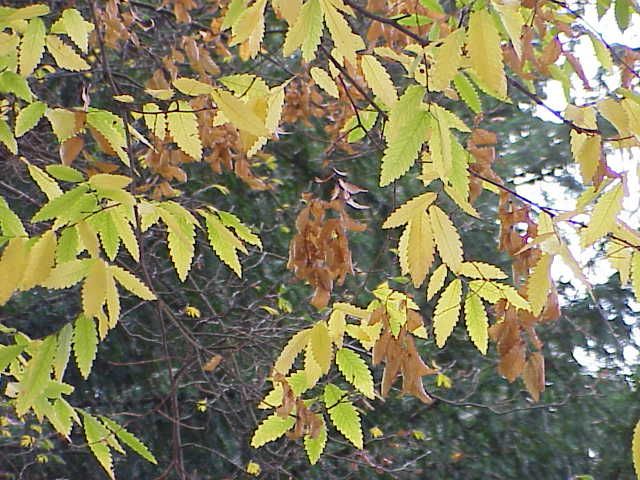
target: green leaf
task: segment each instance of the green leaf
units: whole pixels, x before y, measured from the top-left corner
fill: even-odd
[[[89,447],[95,457],[107,473],[111,479],[115,479],[113,468],[113,462],[111,453],[108,444],[108,438],[112,435],[107,428],[94,417],[83,411],[82,414],[86,439]]]
[[[197,161],[201,160],[202,154],[202,145],[200,139],[198,128],[198,121],[192,107],[185,101],[178,101],[172,103],[167,114],[167,123],[169,132],[174,141],[183,152]]]
[[[304,445],[310,464],[315,465],[319,459],[326,445],[327,439],[327,429],[324,417],[320,414],[315,414],[321,424],[315,437],[310,434],[305,435],[304,440]]]
[[[380,186],[388,185],[405,174],[414,163],[423,144],[427,137],[430,123],[430,115],[425,111],[422,99],[425,92],[424,88],[417,86],[410,86],[391,109],[386,133],[387,145],[381,161]]]
[[[44,391],[50,378],[50,371],[54,358],[57,344],[55,335],[50,335],[40,342],[37,347],[30,347],[34,350],[32,359],[26,364],[15,406],[17,415],[22,416],[33,406],[37,399]]]
[[[94,319],[81,314],[77,319],[75,324],[73,344],[76,361],[83,378],[87,379],[90,373],[97,351],[98,339]]]
[[[346,399],[347,393],[338,387],[332,384],[326,384],[324,391],[324,402],[332,422],[338,431],[353,444],[357,449],[363,449],[363,438],[362,427],[360,421],[360,416],[354,405]]]
[[[338,368],[345,377],[346,380],[367,397],[373,399],[374,397],[374,387],[373,378],[370,370],[366,363],[358,354],[351,350],[342,347],[336,354],[336,364]]]
[[[101,416],[100,419],[117,437],[120,441],[129,447],[135,452],[142,457],[153,464],[157,464],[157,460],[145,444],[143,443],[135,436],[123,427],[107,417]]]
[[[294,417],[290,416],[282,417],[275,413],[274,413],[268,417],[259,425],[254,434],[251,441],[251,446],[257,448],[262,446],[281,437],[294,426],[296,421]]]
[[[115,265],[110,265],[109,270],[111,274],[125,289],[142,299],[147,300],[155,300],[156,296],[147,286],[131,273],[124,269]]]

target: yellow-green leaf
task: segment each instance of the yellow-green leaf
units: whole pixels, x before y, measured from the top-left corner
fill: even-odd
[[[339,98],[339,94],[337,86],[335,82],[328,73],[324,70],[315,66],[310,69],[310,74],[315,83],[324,91],[331,96],[335,98]]]
[[[111,479],[115,479],[113,468],[113,461],[108,442],[108,438],[112,435],[103,424],[98,421],[95,417],[83,411],[83,424],[87,443],[91,451]]]
[[[362,450],[363,446],[363,438],[362,427],[360,421],[360,416],[353,403],[347,400],[347,393],[336,386],[332,384],[326,384],[324,391],[324,402],[332,422],[339,432],[357,448]]]
[[[336,353],[336,365],[347,381],[368,398],[374,399],[374,387],[372,374],[366,363],[358,354],[351,350],[345,348],[341,348]]]
[[[433,63],[429,71],[429,88],[433,91],[442,91],[448,87],[456,75],[462,64],[461,48],[464,41],[465,33],[463,29],[459,29],[446,36],[441,45],[433,50]]]
[[[109,265],[109,273],[117,280],[120,285],[133,294],[144,300],[155,300],[156,296],[145,284],[132,274],[126,270],[116,265]]]
[[[20,57],[19,61],[20,69],[20,73],[23,77],[27,77],[31,75],[40,62],[44,52],[46,31],[45,26],[42,20],[38,18],[32,18],[29,23],[23,35],[20,46]]]
[[[485,308],[481,299],[478,295],[471,291],[467,293],[465,301],[465,317],[467,330],[471,339],[474,344],[483,355],[486,355],[488,343],[488,320]]]
[[[624,196],[623,184],[619,184],[615,187],[603,194],[594,207],[591,216],[590,220],[586,228],[580,232],[582,246],[586,247],[592,244],[603,236],[611,232],[615,227],[617,217],[621,209]]]
[[[388,185],[405,174],[414,163],[428,134],[430,125],[430,115],[426,112],[422,99],[425,92],[424,88],[417,86],[410,86],[396,103],[392,106],[386,131],[387,147],[384,152],[381,162],[380,186]]]
[[[258,448],[265,444],[275,440],[282,436],[295,425],[295,416],[289,416],[281,417],[276,413],[274,413],[268,417],[259,425],[254,434],[251,441],[251,447]]]
[[[431,221],[431,226],[438,251],[442,260],[452,271],[457,272],[459,269],[463,259],[463,253],[461,240],[457,230],[447,215],[436,205],[429,206],[429,214]]]
[[[187,101],[178,101],[172,103],[166,116],[168,129],[173,139],[182,151],[196,160],[201,160],[202,154],[202,145],[198,130],[198,123],[196,115]]]
[[[362,71],[365,79],[375,96],[379,98],[386,106],[391,107],[397,102],[397,92],[389,74],[383,65],[379,62],[377,58],[372,55],[363,55],[360,59]]]
[[[320,423],[319,429],[314,438],[310,433],[304,436],[304,444],[310,464],[315,465],[319,459],[326,445],[327,439],[327,429],[323,414],[319,414],[314,414]]]
[[[24,373],[20,383],[20,387],[16,401],[15,408],[18,416],[22,416],[31,408],[46,388],[50,379],[50,373],[53,361],[54,361],[57,343],[55,335],[50,335],[43,340],[35,347],[30,347],[35,351],[31,359],[24,367]]]
[[[284,56],[288,56],[301,46],[303,60],[309,62],[314,59],[316,50],[320,42],[323,28],[323,13],[320,4],[320,0],[308,0],[301,8],[296,20],[294,24],[289,27],[282,50]]]
[[[443,347],[458,321],[461,306],[462,284],[460,279],[454,279],[445,289],[439,299],[434,311],[433,322],[436,343],[439,348]]]
[[[73,337],[73,345],[76,362],[81,373],[85,380],[89,376],[97,351],[98,339],[94,319],[85,315],[81,315],[76,319]]]

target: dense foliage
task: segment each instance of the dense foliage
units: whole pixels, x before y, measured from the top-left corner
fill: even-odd
[[[634,358],[640,284],[640,233],[637,228],[638,148],[640,137],[639,53],[628,45],[608,43],[599,25],[624,32],[637,22],[638,5],[631,0],[566,3],[558,0],[482,1],[233,0],[229,1],[168,0],[157,2],[109,0],[105,2],[15,3],[0,9],[0,379],[0,476],[11,478],[96,477],[98,466],[113,478],[219,478],[262,475],[266,478],[412,478],[427,474],[435,478],[630,478],[640,463],[640,429]],[[567,108],[555,110],[543,93],[551,80],[561,86]],[[585,73],[588,62],[600,65],[594,77]]]

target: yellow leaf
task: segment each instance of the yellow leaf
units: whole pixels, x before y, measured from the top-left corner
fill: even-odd
[[[633,463],[637,478],[640,478],[640,420],[634,428],[632,440],[632,451]]]
[[[73,48],[63,43],[57,35],[47,35],[46,40],[46,45],[48,50],[55,60],[59,67],[72,71],[77,71],[88,70],[92,67],[73,50]]]
[[[435,247],[429,217],[425,211],[417,211],[406,228],[408,232],[408,242],[406,255],[409,271],[415,288],[419,288],[424,281],[434,259],[434,253]]]
[[[426,296],[427,301],[430,301],[440,290],[444,284],[448,271],[446,264],[442,263],[436,269],[431,276],[427,287]]]
[[[240,43],[247,42],[248,51],[251,58],[255,57],[259,51],[264,33],[264,11],[267,0],[258,0],[253,5],[242,12],[232,27],[232,37],[230,45],[235,45]]]
[[[325,20],[335,46],[338,53],[353,65],[356,65],[356,51],[362,50],[366,47],[361,37],[353,33],[348,23],[330,0],[320,0],[321,7],[324,14]]]
[[[294,24],[298,17],[300,10],[302,6],[302,0],[272,0],[272,6],[277,13],[279,15],[285,19],[285,20],[290,26]]]
[[[458,273],[470,278],[481,279],[506,279],[507,275],[499,268],[493,265],[481,262],[463,262],[460,266]]]
[[[416,211],[423,211],[433,203],[438,196],[432,192],[426,192],[409,200],[399,207],[387,218],[382,226],[383,229],[394,228],[401,226],[409,222]]]
[[[260,465],[252,461],[251,461],[247,464],[246,469],[246,471],[249,475],[256,476],[260,475],[261,471],[261,469]]]
[[[120,300],[115,281],[109,269],[105,275],[106,280],[105,289],[105,293],[107,308],[109,319],[109,327],[111,328],[115,327],[120,316]]]
[[[524,24],[524,19],[520,12],[520,3],[503,0],[493,0],[492,4],[498,13],[505,29],[510,39],[516,53],[519,58],[522,59],[522,28]]]
[[[360,57],[362,71],[365,79],[375,96],[379,98],[386,106],[390,107],[394,105],[397,100],[397,92],[389,74],[383,65],[372,55],[364,55]]]
[[[461,240],[457,230],[447,215],[436,205],[432,205],[429,209],[429,213],[431,221],[431,225],[438,251],[443,262],[454,272],[458,272],[463,259],[463,253]]]
[[[269,132],[264,123],[248,105],[228,92],[221,90],[217,90],[211,94],[213,99],[226,118],[238,129],[252,134],[258,137],[263,136],[268,136]]]
[[[98,315],[106,299],[107,277],[107,272],[106,265],[101,259],[94,259],[91,263],[89,269],[82,291],[82,300],[83,310],[88,319]]]
[[[446,288],[440,297],[434,311],[433,324],[437,347],[441,348],[445,345],[446,341],[452,332],[458,320],[461,306],[462,284],[460,279],[454,279]]]
[[[41,236],[41,237],[31,248],[28,253],[28,261],[21,282],[20,288],[23,290],[28,290],[45,281],[48,277],[53,267],[54,263],[55,253],[57,245],[56,236],[53,230],[49,230]]]
[[[494,95],[501,100],[507,96],[507,85],[502,56],[499,34],[489,10],[485,8],[479,8],[470,15],[467,45],[472,67],[481,81],[482,85],[486,85],[488,94]]]
[[[629,281],[631,269],[632,251],[627,245],[611,240],[606,245],[607,258],[614,269],[619,273],[621,285],[626,285]]]
[[[324,374],[328,373],[331,365],[331,361],[333,357],[333,352],[329,330],[325,321],[321,321],[316,323],[309,333],[309,341],[308,348],[310,351],[313,358],[320,368],[322,373]]]
[[[632,257],[631,268],[631,284],[637,301],[640,301],[640,252],[635,250]]]
[[[172,82],[176,89],[182,93],[186,95],[192,96],[205,95],[209,95],[215,90],[212,86],[199,81],[194,79],[183,77],[179,77]]]
[[[155,136],[160,139],[164,139],[166,132],[166,116],[159,106],[153,103],[147,103],[143,105],[143,112],[144,110],[143,118],[148,130]]]
[[[202,159],[202,146],[198,130],[198,123],[196,115],[187,101],[178,101],[172,103],[167,114],[167,124],[169,132],[180,149],[185,153],[198,161]]]
[[[429,88],[433,91],[442,91],[448,87],[456,75],[462,64],[462,59],[461,48],[464,41],[465,33],[463,29],[459,29],[447,35],[440,46],[434,49],[433,54],[433,61],[429,71]]]
[[[531,306],[532,313],[537,316],[541,313],[547,301],[548,297],[551,292],[551,275],[550,270],[553,259],[553,255],[543,254],[538,261],[530,274],[527,284],[527,292],[528,300]]]
[[[316,84],[323,90],[331,96],[335,98],[339,98],[339,94],[337,86],[335,82],[328,73],[324,70],[320,68],[316,67],[311,67],[310,72],[311,76]]]
[[[0,306],[5,304],[9,300],[16,289],[17,289],[22,277],[27,260],[27,254],[26,239],[19,237],[10,240],[5,247],[0,260],[0,297]]]
[[[343,339],[346,327],[346,314],[342,311],[335,308],[335,306],[330,316],[328,321],[328,325],[329,335],[331,340],[336,346],[336,348],[342,348],[343,343]]]
[[[586,247],[592,244],[603,236],[608,234],[615,228],[617,216],[622,208],[622,203],[624,196],[623,184],[619,184],[602,195],[594,207],[587,227],[580,232],[581,242],[582,247]]]
[[[305,329],[295,334],[289,341],[283,349],[273,367],[276,372],[286,375],[291,369],[296,358],[302,350],[304,350],[309,341],[310,329]]]

